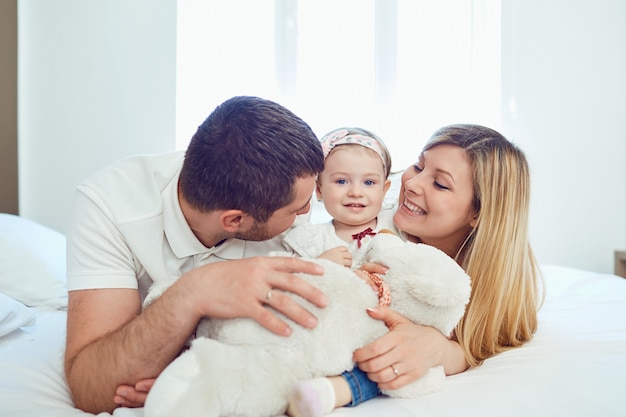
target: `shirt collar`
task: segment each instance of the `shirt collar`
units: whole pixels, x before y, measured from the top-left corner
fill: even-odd
[[[214,247],[208,248],[203,245],[197,238],[189,226],[184,216],[178,200],[178,181],[180,174],[180,167],[178,172],[164,189],[162,193],[163,203],[164,229],[165,235],[174,254],[179,258],[184,258],[197,255],[203,255],[204,258],[212,255],[225,260],[241,259],[244,254],[245,242],[238,239],[229,239]]]

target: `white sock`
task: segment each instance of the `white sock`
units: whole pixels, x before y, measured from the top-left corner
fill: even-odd
[[[320,417],[330,413],[335,409],[335,393],[333,385],[328,378],[317,378],[298,382],[292,388],[288,396],[288,405],[287,414],[292,417]]]

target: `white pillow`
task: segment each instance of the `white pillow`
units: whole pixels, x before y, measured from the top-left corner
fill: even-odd
[[[12,214],[0,213],[0,292],[28,306],[47,306],[58,309],[67,307],[66,260],[66,239],[64,235],[54,230],[35,222]]]
[[[12,332],[21,327],[35,324],[36,316],[34,312],[24,305],[8,296],[0,293],[0,337]]]

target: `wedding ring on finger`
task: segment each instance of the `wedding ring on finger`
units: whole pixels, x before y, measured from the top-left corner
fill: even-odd
[[[391,368],[394,373],[396,378],[399,376],[399,371],[393,366],[395,365],[390,365]]]
[[[272,294],[272,289],[270,288],[267,292],[265,296],[264,303],[265,305],[269,305],[270,303],[271,298]]]

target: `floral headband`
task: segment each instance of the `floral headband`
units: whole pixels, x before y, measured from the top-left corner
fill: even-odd
[[[386,167],[384,152],[378,141],[368,136],[356,133],[352,134],[351,135],[347,129],[341,129],[329,133],[320,140],[325,159],[335,146],[348,144],[359,145],[371,149],[379,155],[383,163],[383,167]]]

